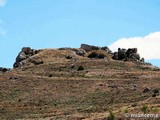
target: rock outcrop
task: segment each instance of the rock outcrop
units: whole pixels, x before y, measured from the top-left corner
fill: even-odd
[[[123,48],[124,49],[118,48],[118,52],[114,52],[113,55],[112,59],[113,58],[115,60],[120,60],[131,61],[135,61],[139,62],[137,61],[144,63],[144,58],[141,58],[139,54],[137,52],[137,48],[131,48],[127,49],[127,50]]]
[[[34,55],[38,53],[40,51],[38,50],[32,49],[29,47],[23,47],[20,52],[16,58],[16,60],[14,64],[13,65],[14,68],[20,67],[24,66],[22,65],[25,64],[25,59],[29,58],[29,57]]]
[[[94,50],[103,50],[109,53],[111,52],[109,48],[106,46],[102,47],[96,46],[85,44],[81,44],[81,49],[85,50],[87,52]]]

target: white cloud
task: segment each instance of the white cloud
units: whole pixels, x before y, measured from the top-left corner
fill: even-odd
[[[118,48],[138,48],[138,53],[139,53],[141,57],[143,57],[148,60],[155,59],[160,59],[160,32],[153,32],[155,33],[150,33],[149,35],[142,37],[138,37],[126,38],[122,38],[118,40],[109,46],[110,49],[114,51],[117,51]]]
[[[0,0],[0,7],[2,7],[6,4],[6,0]]]

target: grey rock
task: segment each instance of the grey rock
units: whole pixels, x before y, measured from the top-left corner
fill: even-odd
[[[84,56],[85,55],[85,51],[83,50],[77,50],[76,53],[77,55]]]
[[[101,49],[97,46],[94,46],[86,44],[81,44],[81,49],[85,50],[87,52],[93,50],[98,50]]]
[[[16,62],[20,62],[28,57],[26,55],[22,50],[18,55],[16,59]]]
[[[31,49],[30,47],[23,47],[21,51],[22,52],[26,53],[24,54],[30,54],[28,53],[32,50]]]
[[[42,50],[38,50],[32,49],[29,47],[23,47],[20,52],[16,58],[16,60],[14,64],[13,65],[14,68],[21,67],[24,65],[25,65],[26,61],[24,61],[28,58],[29,58],[34,55],[40,52]]]

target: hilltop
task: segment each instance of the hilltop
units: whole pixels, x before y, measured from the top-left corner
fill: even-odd
[[[143,113],[142,108],[146,107],[146,113],[151,113],[160,114],[160,75],[160,69],[145,62],[144,58],[141,58],[136,48],[131,48],[127,50],[119,48],[117,52],[110,51],[108,47],[101,47],[82,44],[80,48],[71,48],[45,49],[35,50],[25,46],[18,55],[13,66],[13,69],[2,69],[0,73],[0,84],[1,88],[0,95],[0,119],[40,119],[49,120],[53,119],[60,120],[79,120],[83,119],[94,120],[107,120],[110,115],[112,111],[116,119],[125,119],[125,113]]]

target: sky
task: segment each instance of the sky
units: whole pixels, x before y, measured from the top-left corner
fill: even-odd
[[[36,49],[47,48],[51,48],[70,47],[79,48],[80,44],[84,43],[99,46],[109,46],[110,49],[114,51],[119,47],[127,48],[136,47],[138,48],[138,53],[148,62],[152,63],[153,65],[160,66],[160,13],[160,0],[0,0],[0,67],[12,67],[14,62],[17,55],[20,51],[22,47],[30,47]]]

